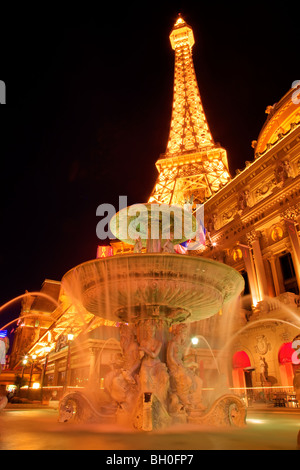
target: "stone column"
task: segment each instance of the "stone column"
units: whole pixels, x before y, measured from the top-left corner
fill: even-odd
[[[274,255],[272,255],[268,257],[268,260],[270,264],[272,275],[275,292],[275,295],[276,297],[280,295],[281,291],[280,290],[280,286],[277,271],[275,261],[276,263],[276,259]]]
[[[268,290],[268,296],[273,298],[274,297],[276,296],[275,291],[273,280],[273,277],[270,265],[267,258],[264,258],[263,261],[266,274],[266,278]]]
[[[267,281],[264,264],[261,251],[259,239],[262,234],[258,231],[253,231],[247,234],[248,242],[251,244],[253,252],[254,264],[255,265],[257,281],[259,294],[259,300],[263,300],[264,296],[268,296],[268,286]]]

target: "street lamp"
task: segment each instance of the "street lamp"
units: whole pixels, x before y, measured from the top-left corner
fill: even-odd
[[[23,384],[24,376],[25,368],[28,363],[28,357],[26,354],[22,360],[22,374],[21,378],[20,387],[21,388]]]
[[[25,367],[27,365],[28,361],[28,356],[24,356],[23,360],[22,361],[23,366]]]
[[[22,360],[22,368],[21,387],[22,387],[23,382],[25,373],[25,369],[30,366],[29,380],[27,388],[27,397],[28,397],[30,392],[29,391],[31,387],[32,382],[32,378],[34,369],[34,364],[37,357],[35,354],[31,356],[25,355]]]

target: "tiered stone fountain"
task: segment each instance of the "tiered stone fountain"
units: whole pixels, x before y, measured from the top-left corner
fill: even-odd
[[[113,406],[110,418],[141,430],[149,431],[176,423],[193,423],[219,425],[244,425],[246,413],[244,404],[238,397],[228,394],[221,396],[208,410],[202,400],[202,382],[197,373],[197,363],[186,363],[184,356],[187,337],[187,323],[207,318],[218,313],[226,303],[240,294],[244,286],[243,278],[238,272],[224,264],[203,258],[176,254],[172,246],[190,238],[191,233],[186,233],[179,239],[174,240],[174,219],[172,219],[170,240],[164,236],[164,227],[160,227],[159,239],[148,238],[151,231],[151,205],[146,205],[148,218],[144,225],[139,221],[139,237],[123,239],[126,243],[135,244],[134,253],[89,261],[69,271],[62,280],[62,286],[67,295],[95,315],[120,322],[120,342],[122,353],[114,362],[112,370],[105,378],[105,388]],[[79,419],[107,419],[105,407],[94,395],[93,399],[84,394],[75,393],[64,396],[60,405],[60,420],[65,421],[72,417]],[[111,226],[117,238],[122,239],[120,229],[133,221],[126,209],[119,212],[111,222]],[[174,209],[174,218],[182,217],[183,209],[178,207]],[[168,208],[160,205],[161,212]],[[193,230],[197,221],[193,218]]]

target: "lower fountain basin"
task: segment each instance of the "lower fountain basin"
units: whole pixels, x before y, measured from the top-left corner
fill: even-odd
[[[88,312],[109,320],[127,322],[134,322],[141,318],[162,317],[173,323],[184,321],[192,322],[204,319],[212,316],[219,312],[225,304],[240,294],[244,288],[244,279],[235,269],[209,259],[184,255],[164,253],[147,253],[115,256],[86,262],[70,270],[62,279],[62,288],[75,304],[80,303]]]

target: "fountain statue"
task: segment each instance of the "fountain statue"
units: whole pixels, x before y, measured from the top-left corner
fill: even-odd
[[[167,227],[165,215],[170,213],[170,206],[161,205],[153,211],[152,204],[145,204],[146,210],[140,210],[134,215],[134,206],[121,210],[111,221],[111,230],[118,239],[134,246],[133,253],[94,260],[84,263],[68,272],[61,281],[64,293],[94,315],[120,322],[120,345],[123,352],[113,361],[112,369],[105,378],[105,390],[115,407],[110,409],[110,419],[131,425],[140,430],[149,431],[176,423],[199,423],[223,425],[244,425],[246,413],[245,405],[237,396],[226,393],[207,408],[202,399],[202,381],[197,374],[198,364],[185,361],[184,354],[187,337],[187,324],[210,317],[218,313],[226,303],[240,294],[244,286],[243,278],[237,271],[226,265],[204,258],[174,253],[174,246],[192,238],[197,228],[197,221],[190,212],[186,213],[182,207],[172,206],[172,213]],[[60,405],[60,420],[65,421],[72,417],[93,416],[97,419],[105,419],[105,405],[99,405],[99,400],[83,398],[79,392],[63,396]],[[180,236],[176,226],[187,215],[192,221]],[[81,410],[87,407],[91,408],[87,414]],[[157,223],[156,229],[152,228]]]
[[[126,412],[131,411],[138,388],[137,375],[141,362],[139,354],[139,346],[135,338],[135,335],[132,329],[127,325],[121,325],[120,330],[120,343],[122,350],[122,354],[118,356],[114,362],[114,369],[105,376],[105,388],[114,401],[119,404],[119,409]]]
[[[205,407],[202,402],[202,381],[199,376],[196,375],[195,371],[198,367],[198,364],[193,362],[186,363],[184,357],[184,352],[186,349],[187,329],[187,325],[183,323],[175,325],[172,329],[173,338],[169,341],[167,351],[167,363],[169,370],[171,382],[172,383],[171,392],[173,395],[173,402],[175,394],[175,402],[180,404],[182,409],[186,410],[186,413],[190,414],[196,410],[203,411]]]

